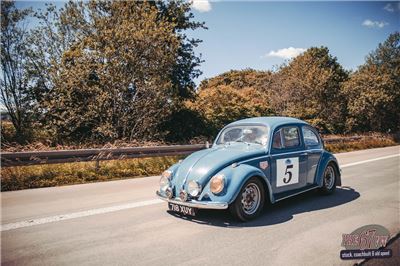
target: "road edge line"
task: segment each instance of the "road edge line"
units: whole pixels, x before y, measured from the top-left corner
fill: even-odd
[[[378,161],[380,160],[392,158],[400,156],[400,154],[394,154],[396,155],[392,155],[381,157],[375,158],[362,161],[340,165],[340,168],[344,168],[357,165],[366,163],[371,162]]]

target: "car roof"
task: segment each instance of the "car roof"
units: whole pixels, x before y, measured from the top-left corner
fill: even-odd
[[[269,117],[257,117],[244,119],[236,121],[227,125],[227,127],[236,125],[245,124],[261,124],[273,129],[281,125],[293,123],[294,124],[309,124],[304,121],[299,119],[289,117],[271,116]]]

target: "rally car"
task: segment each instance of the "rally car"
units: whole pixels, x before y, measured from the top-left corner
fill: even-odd
[[[160,189],[156,193],[159,198],[168,202],[168,206],[171,211],[179,212],[185,215],[196,215],[197,209],[229,209],[236,218],[242,221],[247,221],[255,218],[260,214],[266,201],[273,203],[313,189],[318,189],[324,194],[330,194],[334,192],[336,186],[341,186],[341,178],[339,165],[334,155],[324,149],[324,144],[316,129],[304,121],[298,119],[286,117],[258,117],[236,121],[224,127],[217,136],[211,148],[198,151],[163,172],[160,181]]]

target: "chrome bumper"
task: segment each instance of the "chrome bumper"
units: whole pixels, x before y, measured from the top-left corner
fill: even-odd
[[[182,201],[178,198],[173,199],[169,199],[163,196],[158,192],[160,191],[156,191],[156,194],[160,199],[170,203],[172,203],[189,207],[197,208],[202,209],[226,209],[228,208],[228,204],[223,202],[204,202],[193,200],[185,201],[187,202]]]

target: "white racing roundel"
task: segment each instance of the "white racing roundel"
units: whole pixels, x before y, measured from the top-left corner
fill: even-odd
[[[298,157],[294,157],[292,158],[279,159],[276,161],[277,171],[277,181],[276,186],[279,187],[298,183],[299,181],[299,159]]]

